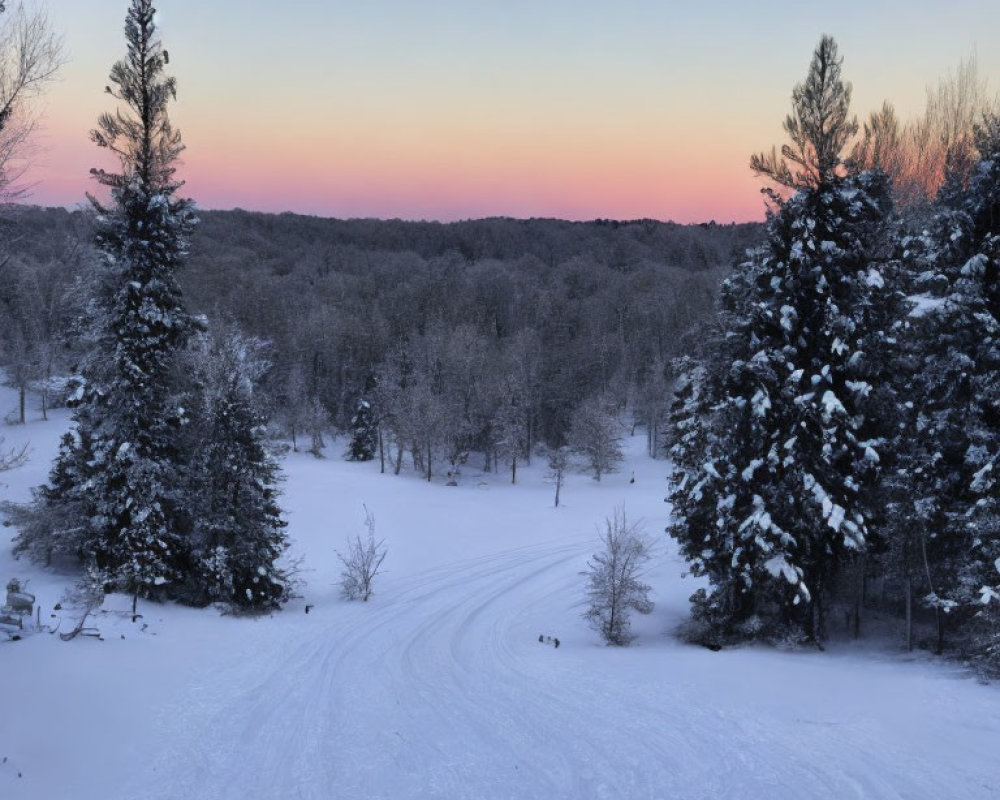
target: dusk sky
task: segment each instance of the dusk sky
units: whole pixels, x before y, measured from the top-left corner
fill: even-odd
[[[825,3],[718,0],[703,2],[559,0],[369,0],[348,3],[337,0],[160,0],[160,30],[179,88],[170,114],[188,147],[179,173],[200,207],[288,211],[327,216],[450,220],[490,216],[738,221],[762,218],[761,182],[747,168],[750,153],[781,143],[793,85],[804,79],[813,49],[824,32],[837,38],[859,117],[890,99],[904,119],[922,110],[927,87],[974,53],[991,89],[1000,89],[1000,1],[844,0]],[[100,112],[113,109],[113,99],[103,93],[110,65],[124,54],[125,0],[37,0],[64,38],[70,61],[45,99],[47,110],[31,203],[74,206],[93,188],[88,169],[109,164],[87,137]]]

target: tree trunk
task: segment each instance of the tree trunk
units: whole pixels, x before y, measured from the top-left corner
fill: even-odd
[[[531,460],[533,445],[533,434],[532,413],[529,411],[526,429],[526,453],[525,462],[529,467],[531,464]]]
[[[397,441],[397,453],[394,468],[394,475],[400,475],[404,451],[404,447],[401,439]]]
[[[383,432],[382,427],[378,426],[378,439],[380,463],[380,474],[385,474],[385,469],[386,465]]]
[[[944,622],[939,603],[935,603],[934,609],[937,634],[935,653],[939,655],[943,652],[944,628]],[[936,596],[936,593],[932,581],[926,547],[926,536],[921,536],[921,551],[927,579],[930,592]]]
[[[511,483],[516,484],[517,461],[517,457],[514,456],[511,463],[512,467],[511,476],[512,474]]]
[[[854,613],[853,618],[853,639],[860,639],[860,621],[862,609],[864,592],[864,576],[865,572],[863,559],[861,559],[856,577]]]
[[[912,610],[912,581],[908,574],[905,583],[905,595],[906,617],[905,627],[906,633],[906,647],[908,652],[912,652],[913,648]]]

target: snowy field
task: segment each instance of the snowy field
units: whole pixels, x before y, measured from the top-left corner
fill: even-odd
[[[303,593],[280,614],[258,619],[223,617],[216,611],[140,603],[141,621],[128,621],[125,597],[110,597],[96,622],[104,637],[63,642],[45,632],[0,645],[0,799],[5,800],[331,800],[337,798],[610,798],[906,799],[1000,798],[1000,689],[980,684],[953,665],[902,653],[891,644],[833,641],[827,653],[746,648],[714,652],[681,643],[671,633],[687,614],[687,598],[695,587],[665,536],[665,464],[644,458],[642,437],[629,442],[628,463],[600,483],[572,474],[557,510],[541,464],[519,471],[519,486],[468,467],[458,488],[378,473],[378,465],[345,463],[337,441],[324,460],[293,453],[285,460],[284,500],[295,555],[303,555]],[[581,618],[585,563],[596,546],[596,525],[618,505],[644,520],[661,545],[647,580],[654,586],[655,612],[635,620],[636,644],[628,649],[605,648]],[[390,551],[370,604],[339,600],[335,549],[363,528],[363,502],[372,512]],[[0,427],[8,447],[30,438],[33,456],[27,466],[0,475],[0,497],[19,500],[44,479],[67,416],[58,411],[51,421]],[[15,576],[29,579],[47,624],[69,626],[53,609],[71,579],[11,559],[8,528],[0,533],[0,584]],[[0,389],[0,416],[16,406],[12,391]],[[540,634],[559,637],[559,649],[537,642]]]

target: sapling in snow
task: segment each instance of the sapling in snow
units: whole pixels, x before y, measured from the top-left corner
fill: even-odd
[[[379,572],[387,553],[383,540],[375,540],[375,520],[371,512],[365,506],[365,525],[367,529],[367,536],[364,540],[359,534],[353,541],[348,540],[348,549],[346,555],[337,551],[337,555],[344,566],[341,583],[343,596],[347,599],[367,601],[371,595],[373,580]]]
[[[548,480],[554,485],[555,489],[554,506],[558,508],[560,501],[560,494],[564,483],[565,473],[569,465],[569,453],[567,447],[559,447],[551,450],[549,454],[548,463],[549,471],[547,475]]]
[[[584,616],[593,628],[601,634],[607,644],[623,646],[631,642],[630,625],[630,611],[649,614],[653,609],[653,603],[649,598],[650,586],[642,582],[643,568],[651,558],[651,544],[643,532],[641,522],[630,522],[623,510],[616,509],[612,517],[606,519],[602,540],[603,550],[595,554],[588,563],[588,609]]]

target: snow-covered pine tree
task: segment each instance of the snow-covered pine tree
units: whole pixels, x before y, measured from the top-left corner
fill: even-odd
[[[357,404],[351,420],[351,440],[348,453],[349,460],[356,461],[369,461],[375,458],[378,447],[378,425],[375,412],[370,402],[364,399],[360,399]]]
[[[878,462],[876,422],[867,411],[876,364],[874,338],[885,339],[884,326],[875,325],[883,282],[878,256],[883,253],[891,204],[888,180],[877,172],[848,177],[830,148],[843,147],[848,139],[828,126],[857,127],[845,115],[849,88],[840,83],[836,45],[826,36],[814,56],[809,79],[793,93],[797,111],[785,124],[797,147],[782,150],[801,168],[796,172],[778,162],[755,158],[754,167],[800,190],[789,199],[774,197],[778,209],[769,216],[767,243],[739,266],[722,291],[721,333],[701,363],[687,374],[672,421],[674,472],[670,497],[674,516],[669,528],[695,573],[709,577],[709,590],[696,596],[696,613],[717,635],[749,634],[752,616],[791,626],[815,641],[824,636],[825,594],[839,568],[868,546]]]
[[[824,593],[842,562],[865,549],[873,513],[871,501],[877,475],[876,431],[865,409],[872,390],[868,318],[882,280],[869,255],[880,250],[881,227],[890,203],[887,183],[877,175],[867,174],[853,178],[840,178],[790,198],[769,222],[769,242],[738,269],[723,294],[725,333],[712,356],[687,375],[673,420],[673,521],[669,529],[697,574],[708,575],[712,584],[700,612],[725,627],[774,610],[813,639],[823,637]]]
[[[198,416],[202,433],[191,473],[194,482],[189,493],[196,511],[193,524],[191,562],[194,566],[187,579],[191,599],[200,603],[219,602],[241,610],[264,611],[277,608],[289,596],[289,575],[277,562],[287,547],[281,511],[277,503],[279,467],[265,446],[264,435],[266,421],[255,396],[255,386],[269,366],[260,341],[234,332],[200,336],[193,349],[194,365],[202,393]]]
[[[928,231],[908,242],[908,261],[920,291],[912,315],[914,363],[908,393],[914,404],[916,436],[911,436],[906,467],[911,488],[913,529],[907,561],[927,602],[937,613],[939,650],[944,644],[945,628],[967,628],[967,645],[995,671],[1000,668],[1000,619],[996,613],[1000,600],[1000,425],[1000,119],[987,119],[978,131],[977,149],[982,156],[966,187],[953,180],[942,189],[934,222]]]
[[[133,597],[149,594],[176,581],[185,555],[186,520],[183,467],[178,440],[188,416],[173,389],[176,358],[197,325],[184,309],[175,273],[186,251],[186,239],[195,221],[191,200],[176,198],[175,162],[183,147],[180,134],[171,127],[166,106],[175,95],[175,79],[163,75],[168,56],[157,38],[152,0],[132,0],[126,19],[127,57],[112,67],[108,93],[121,103],[115,113],[102,115],[91,139],[120,159],[120,171],[91,170],[97,181],[111,190],[110,206],[91,198],[98,215],[96,243],[104,259],[90,314],[93,348],[81,368],[83,385],[76,399],[76,433],[65,438],[48,486],[38,496],[53,521],[73,516],[80,524],[79,552]]]

